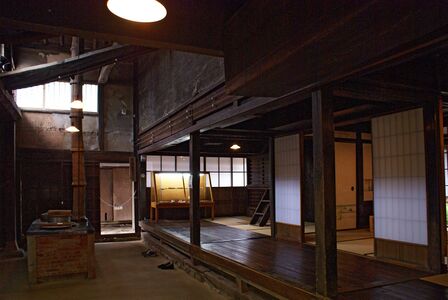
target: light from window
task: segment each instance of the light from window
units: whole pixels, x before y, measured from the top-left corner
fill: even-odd
[[[27,109],[58,110],[64,110],[69,111],[71,102],[71,87],[69,82],[53,82],[42,85],[16,90],[16,97],[17,105],[22,108]],[[87,112],[98,112],[98,86],[93,84],[83,84],[83,110]]]
[[[247,162],[246,158],[214,157],[200,157],[201,167],[201,171],[204,171],[204,165],[205,167],[205,171],[210,173],[211,182],[213,187],[243,187],[247,185]],[[167,172],[189,172],[189,156],[165,156],[153,155],[147,157],[146,165],[147,177],[150,178],[150,172],[158,171]],[[147,187],[150,187],[150,180],[147,179]]]
[[[43,85],[39,86],[36,86],[28,88],[20,89],[16,91],[16,98],[17,104],[19,107],[26,108],[43,108],[44,104],[43,100],[44,98],[44,89]]]

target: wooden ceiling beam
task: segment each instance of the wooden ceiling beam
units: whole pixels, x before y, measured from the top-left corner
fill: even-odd
[[[0,80],[3,84],[6,90],[11,90],[20,89],[63,79],[73,75],[82,73],[119,61],[132,58],[150,51],[152,49],[134,46],[124,46],[116,45],[80,55],[75,58],[70,58],[60,62],[43,64],[9,72],[0,74]]]
[[[338,85],[333,88],[333,95],[340,97],[384,103],[409,103],[420,104],[433,101],[437,92],[435,91],[412,87],[399,84],[388,83],[379,81],[360,79],[356,80],[345,82]]]
[[[48,34],[36,32],[24,31],[26,32],[19,32],[11,34],[6,34],[0,35],[0,43],[7,44],[11,44],[13,45],[27,43],[45,39],[53,37],[53,36]]]
[[[372,117],[399,110],[402,110],[404,106],[402,105],[397,105],[392,107],[380,106],[368,104],[361,105],[336,111],[334,113],[335,126],[339,127],[344,126],[352,125],[364,122],[370,121]],[[307,130],[311,129],[312,125],[312,119],[303,119],[298,121],[289,123],[279,127],[273,128],[273,130],[290,131],[300,131]]]
[[[292,91],[311,92],[323,86],[365,74],[427,54],[448,45],[448,6],[442,1],[423,1],[413,0],[401,2],[368,0],[369,1],[356,1],[344,0],[340,1],[326,0],[313,1],[305,5],[302,1],[286,0],[279,3],[275,0],[250,0],[227,22],[225,32],[226,88],[229,93],[243,96],[276,97]]]

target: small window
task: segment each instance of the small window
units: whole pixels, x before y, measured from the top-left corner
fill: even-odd
[[[210,173],[211,182],[213,187],[243,187],[247,185],[247,163],[246,158],[216,157],[200,157],[200,168],[201,172],[206,171]],[[148,178],[150,176],[150,172],[154,171],[183,172],[189,172],[189,156],[164,156],[154,155],[152,156],[147,156],[146,169]],[[151,184],[149,178],[147,181],[147,187]]]
[[[53,82],[42,85],[16,90],[16,101],[18,106],[25,109],[57,110],[69,111],[71,102],[71,85],[67,82]],[[83,111],[88,112],[98,112],[98,86],[94,84],[83,84]]]
[[[44,107],[44,89],[42,85],[40,86],[36,86],[28,88],[21,89],[16,91],[16,97],[17,105],[22,108],[31,108],[35,109],[35,108],[39,109]]]

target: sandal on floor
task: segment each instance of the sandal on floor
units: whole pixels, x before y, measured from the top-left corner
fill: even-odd
[[[152,257],[157,256],[157,253],[154,251],[150,249],[146,249],[148,250],[142,252],[142,255],[145,257]]]
[[[158,268],[162,269],[163,270],[170,270],[174,269],[174,264],[171,262],[167,262],[167,263],[159,265]]]

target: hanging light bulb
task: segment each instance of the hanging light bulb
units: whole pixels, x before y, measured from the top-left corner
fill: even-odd
[[[71,108],[76,109],[83,109],[83,102],[79,100],[73,100],[75,101],[71,102]]]
[[[107,5],[108,8],[111,12],[119,17],[132,21],[146,23],[152,22],[156,22],[162,20],[167,15],[167,11],[165,7],[159,2],[155,0],[108,0]]]
[[[69,127],[65,129],[66,131],[72,133],[76,133],[80,131],[77,127],[73,126],[69,126]]]
[[[230,148],[230,149],[235,150],[237,150],[241,148],[238,144],[233,144]]]

